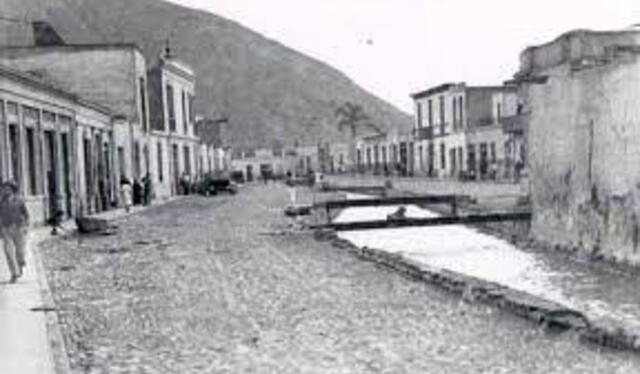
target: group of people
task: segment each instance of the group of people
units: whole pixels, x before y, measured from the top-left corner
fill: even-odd
[[[129,212],[132,206],[139,205],[150,205],[154,197],[153,184],[151,175],[147,174],[141,179],[134,179],[133,183],[126,177],[121,178],[120,191],[122,202],[126,212]]]

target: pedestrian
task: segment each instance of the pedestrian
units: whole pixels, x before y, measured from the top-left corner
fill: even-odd
[[[122,200],[122,204],[124,205],[125,210],[127,213],[130,211],[132,204],[132,187],[130,181],[126,178],[122,178],[121,181],[120,191]]]
[[[24,267],[26,266],[25,253],[29,224],[29,215],[24,201],[18,194],[18,185],[12,182],[4,182],[0,184],[0,239],[2,239],[4,251],[11,276],[10,283],[15,283],[22,276]]]
[[[180,179],[180,183],[182,188],[182,194],[187,195],[189,194],[190,186],[190,179],[189,175],[185,172],[184,171]]]
[[[135,179],[132,187],[133,193],[133,206],[140,205],[142,202],[143,187],[139,179]]]
[[[148,174],[144,177],[143,181],[144,195],[144,205],[146,206],[150,205],[153,197],[152,195],[153,193],[153,186],[151,176],[152,175]]]

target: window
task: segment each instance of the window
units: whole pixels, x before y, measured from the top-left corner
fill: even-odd
[[[501,104],[499,103],[497,103],[496,110],[497,119],[500,120],[502,116],[502,111]]]
[[[160,182],[163,182],[164,178],[163,169],[164,171],[163,164],[163,153],[162,144],[158,141],[157,148],[157,152],[158,172],[158,177]]]
[[[417,122],[417,126],[418,128],[422,127],[422,105],[420,101],[416,102],[416,110]]]
[[[443,96],[439,96],[439,107],[440,125],[441,135],[445,135],[445,101]]]
[[[194,124],[195,120],[194,101],[194,95],[188,94],[188,105],[189,121]]]
[[[141,120],[143,129],[148,132],[147,122],[147,118],[146,97],[146,90],[145,81],[143,77],[139,78],[140,101]]]
[[[169,124],[169,129],[172,133],[176,131],[176,120],[175,116],[174,97],[173,87],[167,83],[166,90],[167,113]]]
[[[431,126],[433,125],[433,120],[432,101],[430,98],[428,101],[428,125]]]
[[[452,114],[453,128],[456,129],[457,125],[457,97],[453,97],[455,98],[452,98]]]
[[[459,98],[459,103],[458,107],[459,111],[459,120],[462,128],[463,126],[464,128],[464,99],[461,95]]]
[[[184,90],[181,93],[182,116],[183,127],[184,133],[186,136],[188,133],[188,118],[187,113],[186,94]]]
[[[441,143],[440,146],[440,157],[441,169],[446,169],[446,148],[444,143]]]

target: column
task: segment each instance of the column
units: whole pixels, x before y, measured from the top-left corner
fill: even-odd
[[[0,181],[4,181],[9,179],[9,168],[10,152],[8,146],[8,130],[6,110],[6,100],[0,100]]]

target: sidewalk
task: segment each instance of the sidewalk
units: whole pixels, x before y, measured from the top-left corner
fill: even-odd
[[[51,237],[51,228],[46,225],[30,229],[26,258],[27,266],[23,275],[15,285],[7,283],[10,277],[3,250],[0,243],[0,292],[0,374],[66,374],[70,371],[66,352],[57,321],[57,314],[51,299],[45,274],[39,258],[38,249],[39,244]],[[94,216],[110,220],[143,211],[149,208],[173,201],[180,197],[174,197],[146,207],[136,207],[126,214],[122,208],[108,211]],[[61,224],[64,230],[75,230],[75,225],[72,219]]]
[[[45,374],[56,373],[51,347],[47,330],[47,317],[45,312],[30,310],[34,308],[41,308],[45,306],[43,300],[39,279],[45,275],[40,273],[36,250],[38,244],[49,235],[50,228],[40,228],[31,231],[26,256],[27,265],[23,277],[15,284],[9,284],[8,280],[10,276],[7,269],[4,252],[0,257],[0,373],[7,374]]]

